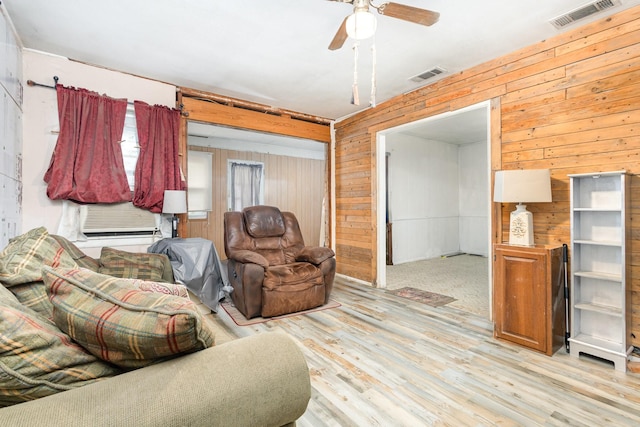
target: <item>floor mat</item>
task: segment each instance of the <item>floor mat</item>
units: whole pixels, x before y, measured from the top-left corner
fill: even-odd
[[[410,287],[406,287],[395,290],[391,290],[387,292],[425,304],[435,307],[442,306],[457,300],[456,299],[445,295],[430,292]]]
[[[246,319],[244,315],[230,302],[225,301],[220,304],[226,312],[238,326],[247,326],[285,318],[334,308],[340,307],[342,305],[335,301],[331,300],[326,304],[316,308],[274,317],[266,318],[258,317],[250,319]]]

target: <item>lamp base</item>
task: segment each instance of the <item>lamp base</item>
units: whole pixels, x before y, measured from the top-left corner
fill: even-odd
[[[518,204],[515,211],[511,212],[510,217],[510,225],[509,244],[513,245],[530,246],[534,246],[533,224],[532,213],[526,210],[526,205]]]
[[[174,238],[178,237],[178,217],[174,214],[172,218],[172,238]]]

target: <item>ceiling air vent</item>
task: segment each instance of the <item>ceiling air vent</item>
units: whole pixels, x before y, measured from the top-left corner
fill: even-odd
[[[439,67],[435,67],[415,76],[410,78],[411,81],[417,82],[421,82],[428,79],[435,77],[446,72],[447,71]]]
[[[572,23],[597,13],[610,8],[620,5],[620,0],[600,0],[585,5],[548,21],[558,29],[560,29]]]

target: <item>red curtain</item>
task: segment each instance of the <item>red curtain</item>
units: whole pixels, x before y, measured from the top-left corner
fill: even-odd
[[[134,102],[140,151],[135,172],[135,184],[133,200],[134,205],[155,213],[162,213],[164,190],[185,190],[185,184],[181,174],[178,152],[179,146],[179,136],[180,114],[179,110],[157,105],[151,106],[141,101]]]
[[[86,90],[56,85],[60,131],[49,167],[43,179],[47,184],[47,195],[51,200],[63,199],[83,203],[112,203],[131,201],[131,195],[124,167],[120,143],[122,136],[127,105],[126,99],[115,99]]]

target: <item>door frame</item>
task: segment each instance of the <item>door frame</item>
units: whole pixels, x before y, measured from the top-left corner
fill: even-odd
[[[385,175],[386,171],[385,161],[386,157],[386,139],[389,134],[401,132],[421,124],[470,111],[483,108],[486,110],[487,128],[486,136],[487,146],[487,182],[489,199],[487,216],[488,226],[488,246],[487,250],[488,256],[488,281],[487,285],[489,290],[489,313],[492,313],[493,297],[492,283],[493,271],[491,262],[493,251],[492,245],[493,241],[492,237],[493,233],[494,213],[492,198],[492,186],[494,165],[492,161],[493,156],[492,129],[492,101],[488,100],[452,111],[439,114],[376,132],[376,171],[377,189],[376,202],[378,214],[376,220],[377,238],[376,263],[377,267],[376,286],[382,288],[386,288],[386,218],[383,214],[387,209],[386,196],[387,191]]]

